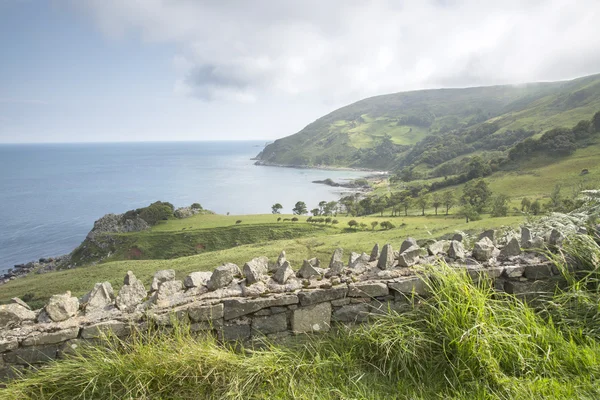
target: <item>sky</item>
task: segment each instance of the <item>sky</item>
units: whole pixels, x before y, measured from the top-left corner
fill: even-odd
[[[0,143],[237,140],[272,140],[295,133],[324,114],[366,97],[409,90],[565,80],[600,72],[600,1],[594,0],[259,0],[0,0]]]

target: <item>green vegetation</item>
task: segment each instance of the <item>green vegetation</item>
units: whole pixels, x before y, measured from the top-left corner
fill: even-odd
[[[563,255],[553,258],[568,284],[552,296],[539,298],[535,303],[528,304],[512,296],[496,292],[490,282],[483,280],[475,285],[466,272],[440,264],[424,269],[433,277],[430,281],[431,296],[425,299],[408,299],[405,309],[398,313],[391,311],[368,324],[348,329],[342,328],[326,336],[311,336],[282,345],[266,342],[260,347],[247,351],[221,345],[211,337],[191,335],[185,326],[176,326],[171,334],[137,336],[126,342],[108,338],[105,346],[85,347],[76,354],[11,383],[1,392],[4,399],[99,398],[313,399],[367,398],[372,399],[422,399],[441,398],[464,399],[551,399],[596,398],[600,397],[600,312],[597,306],[600,298],[597,262],[600,248],[590,237],[578,236],[566,242]],[[564,261],[568,258],[577,264],[580,273],[572,274]]]

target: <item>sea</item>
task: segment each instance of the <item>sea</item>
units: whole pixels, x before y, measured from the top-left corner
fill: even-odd
[[[183,142],[64,144],[16,144],[0,145],[0,272],[4,272],[16,264],[69,253],[82,242],[96,220],[108,213],[122,213],[128,210],[146,206],[157,200],[168,201],[179,207],[198,202],[205,208],[220,214],[268,214],[273,203],[282,203],[284,213],[290,213],[296,201],[305,201],[309,210],[316,207],[319,201],[338,200],[342,194],[340,189],[311,182],[328,178],[340,182],[365,176],[366,172],[256,166],[252,159],[264,148],[265,142],[249,141],[223,142]]]

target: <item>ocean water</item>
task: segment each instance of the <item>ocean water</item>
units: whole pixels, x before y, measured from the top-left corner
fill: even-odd
[[[284,212],[290,213],[296,201],[305,201],[311,210],[322,200],[337,200],[340,196],[340,189],[311,183],[315,180],[329,178],[339,181],[364,176],[362,172],[313,170],[256,166],[251,159],[261,150],[264,142],[235,142],[145,143],[0,145],[0,272],[10,268],[15,264],[68,253],[82,241],[97,219],[108,213],[120,213],[147,205],[156,200],[170,201],[178,208],[198,201],[205,208],[219,213],[244,214],[269,214],[271,205],[279,201],[284,207]]]

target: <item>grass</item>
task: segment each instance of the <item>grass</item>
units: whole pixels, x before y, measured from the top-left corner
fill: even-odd
[[[353,329],[340,329],[329,335],[295,340],[286,346],[269,343],[256,348],[240,349],[219,344],[210,336],[193,337],[184,327],[176,327],[170,335],[137,336],[129,342],[108,341],[106,346],[83,348],[80,353],[50,365],[11,383],[0,393],[4,399],[103,398],[293,399],[592,399],[600,397],[600,344],[597,337],[589,336],[585,331],[554,322],[561,314],[581,322],[577,307],[560,301],[562,292],[541,301],[542,307],[536,309],[511,296],[495,292],[490,282],[473,283],[465,271],[439,264],[425,269],[430,275],[431,297],[415,303],[400,314],[391,312]],[[568,291],[580,291],[580,295],[598,299],[597,289],[582,290],[598,268],[586,254],[600,254],[600,249],[595,242],[588,240],[566,246],[564,258],[555,259],[570,283]],[[567,259],[578,259],[587,275],[583,278],[571,273],[562,262]],[[596,317],[582,322],[584,326],[598,326],[599,309],[590,312]]]

